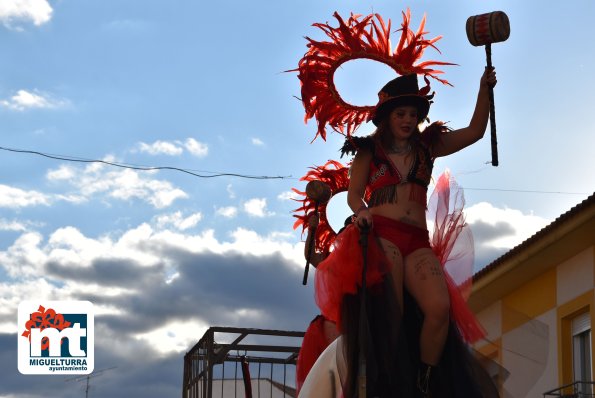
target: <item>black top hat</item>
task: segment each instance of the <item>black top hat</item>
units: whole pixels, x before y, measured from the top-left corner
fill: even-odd
[[[430,106],[430,100],[432,96],[427,96],[420,93],[416,74],[411,74],[398,77],[388,82],[381,90],[378,94],[379,100],[372,121],[377,127],[381,120],[385,117],[395,108],[401,106],[413,106],[417,108],[418,114],[418,120],[421,121],[427,117]],[[429,91],[429,86],[427,89],[421,90],[425,92]]]

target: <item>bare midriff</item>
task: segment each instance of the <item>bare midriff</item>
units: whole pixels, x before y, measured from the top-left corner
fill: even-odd
[[[405,183],[397,185],[397,197],[398,199],[396,203],[385,203],[370,208],[369,210],[372,215],[379,215],[413,225],[420,228],[427,229],[426,216],[426,206],[415,201],[409,200],[411,187],[412,183]]]

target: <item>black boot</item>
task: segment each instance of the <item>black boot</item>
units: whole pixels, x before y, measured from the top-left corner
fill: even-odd
[[[435,367],[421,362],[417,378],[417,386],[423,398],[431,398],[430,391],[430,384],[432,371]]]

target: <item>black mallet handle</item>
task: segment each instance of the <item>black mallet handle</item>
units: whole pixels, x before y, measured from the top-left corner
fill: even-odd
[[[490,114],[491,143],[492,162],[492,166],[498,166],[499,162],[498,162],[497,139],[496,131],[495,110],[494,95],[493,88],[491,85],[489,88]],[[487,67],[490,71],[493,68],[491,60],[491,44],[487,43],[485,46],[486,55]]]
[[[358,393],[357,398],[367,398],[367,342],[368,320],[366,308],[366,278],[368,262],[367,260],[368,238],[370,228],[367,224],[360,229],[360,238],[359,243],[361,247],[363,259],[362,270],[362,282],[360,302],[359,337],[358,370],[357,387]]]
[[[312,252],[314,247],[314,242],[316,239],[316,228],[318,227],[313,227],[311,231],[311,238],[308,245],[308,252],[306,262],[303,279],[303,285],[307,285],[308,275]],[[318,201],[315,206],[315,210],[314,214],[318,216]]]

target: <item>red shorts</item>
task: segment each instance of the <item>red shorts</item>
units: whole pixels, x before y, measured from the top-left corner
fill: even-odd
[[[429,240],[429,234],[428,230],[396,220],[382,216],[373,215],[373,230],[377,236],[391,241],[400,251],[402,256],[405,257],[412,253],[412,252],[421,248],[431,248]]]
[[[355,294],[361,285],[362,277],[363,254],[359,243],[360,233],[355,225],[350,225],[342,233],[337,236],[330,254],[317,268],[315,283],[315,299],[322,313],[326,318],[335,322],[341,331],[340,311],[344,294]],[[443,255],[445,244],[453,241],[447,237],[431,246],[428,240],[428,231],[396,220],[375,215],[367,247],[367,263],[366,284],[370,289],[380,285],[392,266],[379,243],[377,237],[384,238],[391,241],[401,250],[401,254],[405,256],[420,248],[431,248],[443,265],[449,257]],[[467,306],[458,286],[453,280],[446,268],[445,276],[451,303],[451,317],[456,323],[464,339],[471,342],[476,341],[486,334],[477,321],[474,315]],[[459,231],[455,228],[455,233]]]

